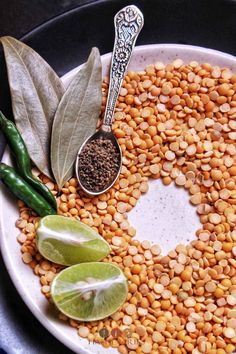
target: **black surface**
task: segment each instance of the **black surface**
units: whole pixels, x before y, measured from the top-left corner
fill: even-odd
[[[2,331],[10,336],[7,340],[8,344],[4,349],[10,354],[16,353],[29,354],[73,354],[73,352],[68,349],[49,333],[36,319],[19,296],[15,288],[10,279],[2,259],[0,257],[0,268],[1,270],[0,275],[1,289],[0,293],[1,307],[6,308],[8,312],[7,315],[7,320],[4,324],[5,326],[9,326],[9,330]],[[4,354],[6,352],[0,347],[0,354]],[[1,339],[0,342],[6,342],[6,339]],[[4,326],[2,322],[0,326]],[[2,332],[0,334],[1,337]]]
[[[55,16],[80,5],[80,7],[68,12],[40,27],[24,37],[24,41],[40,53],[60,75],[83,62],[87,56],[92,46],[97,46],[102,54],[111,51],[113,44],[113,16],[121,8],[129,4],[135,4],[143,11],[145,19],[145,25],[136,44],[161,43],[177,43],[198,45],[224,51],[231,54],[236,55],[236,0],[137,0],[130,1],[118,0],[90,1],[78,0],[0,0],[0,35],[12,35],[19,38],[34,27]],[[9,333],[18,333],[22,344],[22,353],[27,353],[26,348],[31,348],[30,354],[49,354],[54,353],[65,354],[70,352],[48,333],[31,314],[22,301],[14,288],[4,267],[0,261],[0,296],[1,306],[5,308],[8,314],[8,322],[0,325],[9,326]],[[11,116],[9,93],[6,86],[6,74],[3,69],[3,63],[0,59],[0,107],[7,116]],[[3,140],[0,136],[0,144]]]
[[[46,21],[50,19],[76,7],[84,5],[95,1],[97,0],[0,0],[0,32],[1,36],[10,34],[16,38],[20,38],[34,28],[37,27]]]
[[[156,43],[177,43],[192,44],[221,50],[232,54],[236,54],[236,46],[235,42],[236,34],[236,24],[235,26],[236,10],[235,1],[231,0],[201,0],[195,1],[185,0],[167,0],[163,1],[155,0],[133,0],[129,1],[125,0],[107,0],[105,1],[99,1],[72,11],[36,31],[31,35],[25,37],[25,41],[31,46],[41,53],[54,68],[61,75],[85,60],[92,46],[97,46],[100,50],[102,54],[112,50],[114,33],[113,28],[113,18],[116,12],[122,7],[128,4],[135,4],[142,10],[145,20],[145,24],[137,41],[137,45],[141,44]]]
[[[142,10],[145,20],[145,24],[137,41],[137,45],[141,44],[156,43],[177,43],[192,44],[221,50],[232,54],[236,54],[236,47],[235,43],[236,33],[235,16],[236,18],[236,5],[234,0],[199,0],[195,1],[185,0],[133,0],[129,1],[119,0],[107,0],[105,1],[97,1],[94,3],[74,10],[37,30],[31,35],[25,37],[25,41],[31,46],[41,53],[54,68],[61,75],[85,60],[92,46],[97,46],[100,50],[102,54],[111,51],[113,44],[113,18],[115,14],[120,8],[129,4],[135,4]]]

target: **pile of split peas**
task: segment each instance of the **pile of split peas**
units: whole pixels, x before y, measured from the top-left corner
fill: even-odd
[[[234,352],[236,344],[236,160],[236,77],[230,69],[193,62],[186,64],[179,58],[167,66],[160,62],[148,66],[142,72],[129,72],[124,79],[116,109],[113,129],[123,152],[123,164],[120,177],[110,190],[99,197],[89,198],[82,194],[74,177],[67,182],[57,199],[59,214],[78,219],[97,230],[111,244],[112,252],[104,261],[116,264],[123,270],[129,282],[129,293],[126,301],[117,313],[101,321],[81,323],[69,319],[70,325],[77,329],[80,336],[101,343],[105,348],[114,347],[122,354],[194,353],[221,354]],[[189,191],[190,201],[196,207],[202,226],[196,233],[191,244],[179,245],[165,256],[161,255],[161,248],[146,241],[141,242],[135,239],[135,229],[129,224],[128,213],[136,204],[142,193],[148,192],[148,179],[161,177],[165,186],[173,182]],[[38,253],[35,243],[35,229],[38,219],[19,201],[20,217],[16,223],[21,231],[18,237],[23,255],[23,261],[29,264],[36,275],[40,276],[43,293],[50,299],[50,283],[61,267],[46,260]],[[98,333],[104,327],[110,332],[118,327],[122,334],[117,337],[110,335],[104,339]],[[102,114],[104,113],[108,87],[108,79],[103,81],[103,93]],[[56,196],[57,186],[34,170]],[[123,334],[128,327],[132,340]],[[61,313],[61,319],[68,320]]]

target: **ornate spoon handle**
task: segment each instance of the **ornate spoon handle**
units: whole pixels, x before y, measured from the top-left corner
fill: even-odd
[[[144,22],[143,14],[141,12],[136,6],[132,5],[124,8],[117,13],[114,19],[115,31],[115,38],[112,57],[110,75],[110,82],[108,95],[106,108],[102,128],[106,131],[111,131],[112,120],[116,102],[125,72],[129,63],[132,51],[135,44],[137,38],[143,26]]]

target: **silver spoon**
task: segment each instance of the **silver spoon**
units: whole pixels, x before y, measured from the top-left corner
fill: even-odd
[[[120,10],[114,17],[115,33],[115,38],[112,57],[110,75],[110,82],[105,113],[102,126],[98,131],[87,139],[81,146],[77,155],[76,164],[76,176],[81,187],[88,195],[98,195],[107,191],[115,182],[119,176],[122,164],[122,153],[116,138],[113,134],[112,129],[112,124],[113,116],[117,99],[124,76],[137,38],[143,26],[144,22],[143,14],[141,12],[136,6],[132,5]],[[109,181],[101,185],[96,186],[96,190],[86,186],[86,180],[80,167],[82,153],[84,148],[88,148],[87,143],[90,147],[92,141],[95,145],[101,140],[109,140],[108,144],[111,145],[115,152],[114,169]],[[87,166],[86,173],[89,173],[89,166]]]

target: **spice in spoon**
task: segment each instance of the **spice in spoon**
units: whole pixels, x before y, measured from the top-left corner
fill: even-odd
[[[114,145],[110,139],[102,138],[98,138],[87,143],[84,147],[81,152],[78,166],[82,185],[88,190],[99,192],[107,188],[115,177],[120,166],[120,156],[119,151],[117,151]]]

